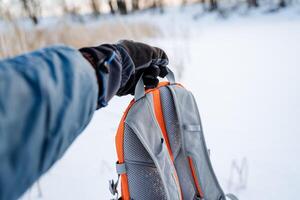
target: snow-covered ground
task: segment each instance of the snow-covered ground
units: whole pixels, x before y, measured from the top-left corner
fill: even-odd
[[[183,13],[176,11],[161,15],[150,16],[150,14],[138,15],[139,20],[143,20],[157,24],[162,30],[163,36],[148,41],[167,50],[171,60],[171,65],[180,77],[179,81],[194,93],[201,113],[207,143],[211,151],[211,157],[215,171],[225,191],[235,193],[243,200],[266,200],[297,199],[300,186],[300,162],[299,158],[300,148],[300,40],[300,16],[289,10],[280,13],[267,15],[253,14],[249,16],[240,17],[234,16],[228,19],[224,20],[212,15],[193,20],[195,9],[191,8]],[[107,107],[97,112],[89,126],[79,137],[63,157],[39,182],[39,187],[35,184],[30,192],[26,193],[22,199],[41,199],[45,200],[62,199],[82,200],[107,199],[111,197],[108,188],[108,180],[116,177],[114,166],[116,159],[114,140],[115,133],[122,114],[131,97],[119,98],[115,97]],[[136,16],[131,16],[124,20],[135,20]]]

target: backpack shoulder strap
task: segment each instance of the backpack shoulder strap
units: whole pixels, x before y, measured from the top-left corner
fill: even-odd
[[[151,157],[157,168],[161,177],[167,196],[167,199],[174,200],[181,200],[180,186],[177,181],[176,172],[173,162],[168,152],[167,146],[162,138],[161,130],[157,121],[153,109],[153,101],[152,94],[148,93],[144,98],[140,99],[130,111],[126,119],[126,124],[132,129],[147,151]]]
[[[214,173],[209,157],[202,130],[202,127],[198,110],[197,105],[191,92],[190,92],[184,88],[173,85],[168,85],[169,88],[172,94],[174,101],[181,131],[182,143],[182,149],[187,159],[186,160],[190,166],[191,170],[191,181],[193,178],[200,196],[205,199],[225,199],[225,195],[222,190]]]
[[[125,200],[129,200],[130,196],[128,184],[128,178],[126,172],[122,173],[121,172],[122,170],[126,170],[124,163],[125,163],[124,154],[124,146],[123,148],[124,142],[124,135],[125,121],[129,111],[135,102],[131,101],[124,113],[119,124],[115,140],[117,153],[118,161],[116,167],[118,175],[118,181],[115,183],[112,181],[109,182],[111,192],[114,196],[116,193],[118,197],[117,188],[117,187],[119,180],[119,176],[121,176],[121,188],[122,198]]]

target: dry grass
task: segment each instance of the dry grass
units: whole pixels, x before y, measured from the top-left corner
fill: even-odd
[[[0,34],[0,58],[7,58],[34,50],[43,47],[54,44],[64,44],[72,46],[76,48],[98,45],[104,43],[113,43],[121,39],[130,39],[139,41],[143,41],[162,48],[166,51],[169,56],[171,66],[175,71],[177,79],[180,80],[183,76],[185,65],[188,65],[189,55],[188,57],[189,52],[181,50],[186,49],[187,45],[186,43],[188,36],[184,38],[179,37],[179,39],[162,37],[163,33],[160,27],[154,23],[149,22],[133,21],[127,22],[121,19],[108,19],[110,20],[84,24],[76,23],[64,20],[48,26],[29,26],[19,25],[11,19],[5,26],[5,30],[1,25]]]
[[[13,21],[8,22],[3,30],[0,30],[0,58],[10,57],[49,45],[58,43],[72,46],[78,48],[91,45],[97,45],[101,43],[114,42],[124,38],[128,39],[139,40],[158,36],[160,33],[159,29],[152,24],[139,22],[126,23],[120,20],[114,20],[116,21],[99,22],[92,24],[85,24],[73,23],[64,21],[58,22],[56,24],[49,27],[29,27],[23,28]]]

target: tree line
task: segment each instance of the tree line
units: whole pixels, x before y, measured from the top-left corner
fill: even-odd
[[[102,8],[105,4],[109,8],[109,12],[113,15],[117,14],[126,15],[134,12],[147,10],[150,9],[157,9],[161,12],[164,12],[164,7],[168,5],[168,2],[164,0],[104,0],[86,0],[87,5],[90,7],[91,13],[93,16],[98,17],[102,14]],[[221,13],[228,12],[228,5],[226,9],[223,5],[231,3],[230,12],[241,5],[245,5],[248,9],[252,9],[259,8],[263,4],[268,3],[273,6],[270,7],[270,12],[274,12],[278,10],[286,7],[293,4],[294,2],[299,0],[179,0],[178,3],[184,6],[190,3],[201,4],[203,5],[203,12],[219,12]],[[39,17],[41,16],[42,8],[42,0],[17,0],[19,1],[26,16],[30,18],[34,24],[39,24]],[[64,14],[68,14],[72,16],[80,18],[79,8],[73,7],[69,7],[65,0],[60,0],[61,7]]]

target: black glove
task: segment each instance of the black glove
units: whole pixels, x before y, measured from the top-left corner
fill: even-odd
[[[146,44],[132,41],[123,40],[116,44],[106,44],[95,47],[86,47],[79,50],[82,54],[92,65],[95,68],[99,86],[99,94],[98,107],[102,107],[106,105],[109,100],[116,94],[119,96],[130,94],[134,94],[134,90],[137,83],[143,73],[144,84],[149,88],[156,87],[159,82],[157,76],[164,77],[168,73],[166,67],[168,63],[168,59],[166,53],[159,48],[150,46]]]
[[[121,96],[128,94],[134,94],[134,90],[137,83],[141,75],[143,74],[143,79],[145,84],[147,88],[152,88],[156,87],[159,81],[157,77],[162,77],[162,78],[166,76],[168,72],[166,67],[168,64],[168,58],[166,54],[162,49],[155,47],[150,46],[146,44],[125,40],[118,42],[117,46],[123,57],[129,56],[133,63],[135,68],[135,70],[125,85],[119,89],[117,95]]]

